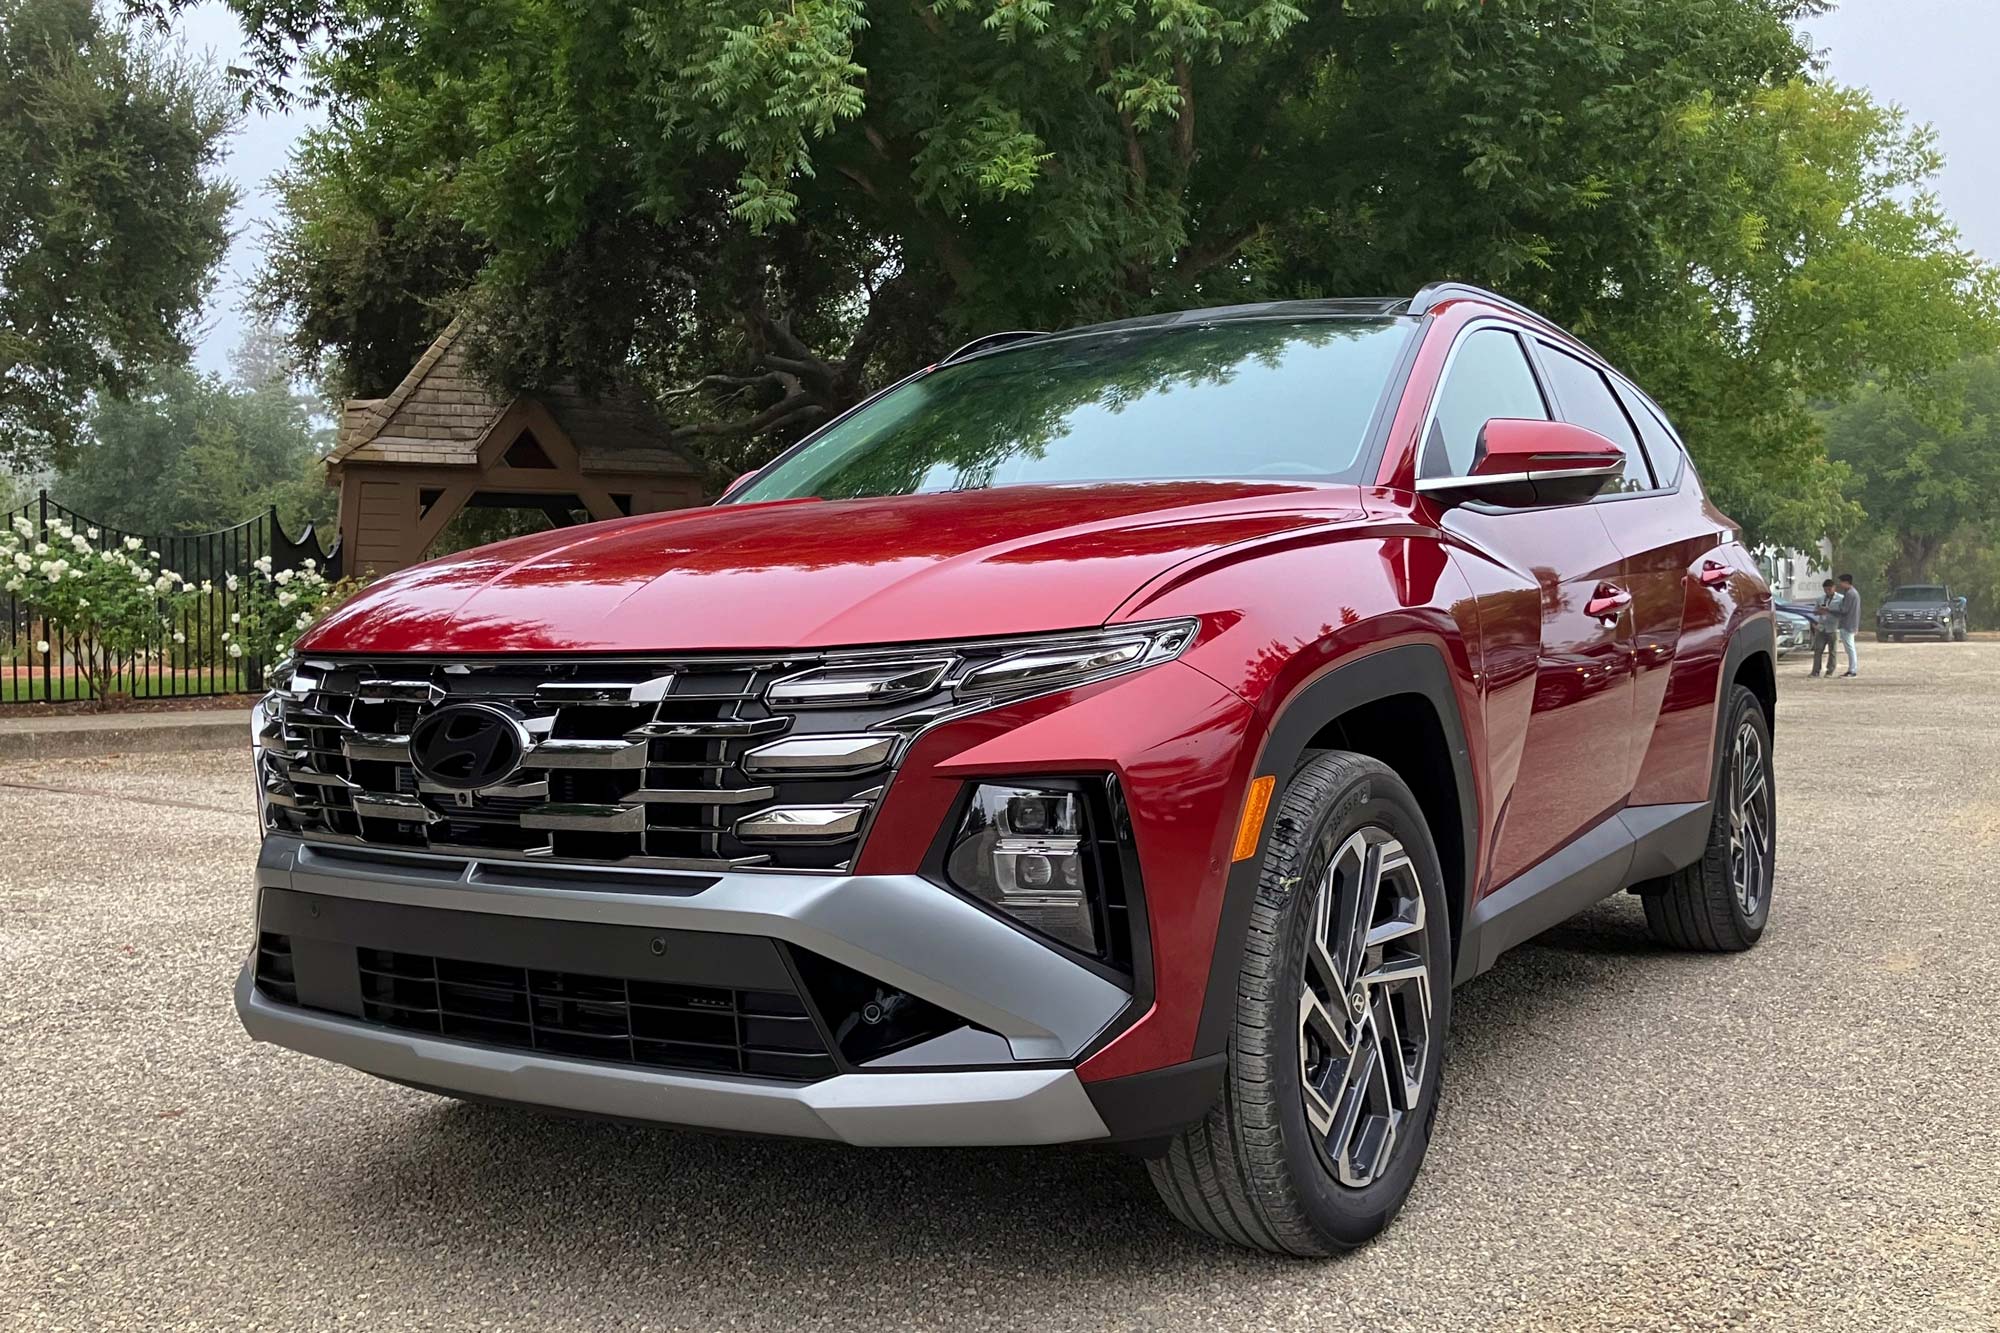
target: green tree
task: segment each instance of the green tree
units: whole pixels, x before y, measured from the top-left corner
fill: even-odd
[[[1929,135],[1858,92],[1821,83],[1795,25],[1816,0],[1378,0],[1293,5],[1282,0],[928,0],[890,5],[834,0],[575,5],[546,0],[233,0],[259,44],[255,73],[267,94],[295,77],[339,110],[296,161],[261,298],[295,325],[307,356],[332,352],[351,388],[383,393],[449,308],[477,314],[489,373],[509,382],[630,374],[655,385],[679,410],[681,442],[730,464],[784,441],[968,335],[1232,301],[1410,290],[1440,275],[1483,281],[1539,306],[1633,369],[1676,415],[1720,501],[1761,538],[1802,544],[1852,518],[1805,402],[1843,397],[1866,376],[1919,388],[1930,371],[1994,343],[1996,289],[1928,193],[1939,162]]]
[[[65,459],[78,437],[93,392],[127,393],[153,364],[186,359],[185,329],[200,307],[228,241],[227,219],[236,192],[214,175],[234,118],[220,74],[162,46],[139,41],[106,22],[89,0],[0,0],[0,463],[26,471]]]
[[[1943,391],[1913,400],[1910,395],[1872,385],[1827,417],[1829,455],[1848,470],[1848,492],[1867,517],[1840,552],[1863,563],[1862,572],[1879,572],[1884,586],[1948,577],[1940,559],[1949,549],[1956,552],[1955,563],[1968,569],[1982,566],[1981,553],[2000,548],[2000,358],[1984,357],[1954,367],[1939,377]]]
[[[253,327],[236,358],[231,380],[181,367],[166,367],[125,400],[101,399],[89,419],[87,443],[77,449],[51,489],[69,507],[116,528],[150,535],[211,530],[239,523],[274,503],[288,532],[297,537],[307,522],[328,523],[335,502],[319,466],[330,433],[317,415],[319,400],[295,390],[273,349],[277,335]]]

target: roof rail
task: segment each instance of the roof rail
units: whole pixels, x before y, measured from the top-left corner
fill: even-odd
[[[1487,289],[1468,283],[1444,281],[1427,284],[1411,299],[1409,312],[1414,315],[1423,315],[1448,301],[1470,299],[1500,306],[1545,326],[1560,328],[1547,317],[1518,302]]]
[[[1009,330],[991,333],[974,339],[959,347],[938,361],[938,365],[948,364],[983,351],[1017,341],[1047,336],[1047,330]]]

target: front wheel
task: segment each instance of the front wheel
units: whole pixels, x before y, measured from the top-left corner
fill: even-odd
[[[1331,751],[1309,761],[1291,778],[1270,820],[1238,983],[1224,1094],[1203,1121],[1174,1138],[1166,1155],[1148,1164],[1154,1184],[1176,1218],[1197,1231],[1245,1246],[1291,1255],[1318,1256],[1359,1245],[1381,1232],[1406,1200],[1426,1151],[1436,1110],[1451,995],[1449,922],[1440,867],[1427,826],[1410,790],[1390,768],[1367,756]]]
[[[1701,859],[1675,873],[1640,887],[1650,933],[1661,942],[1680,948],[1708,951],[1741,951],[1757,943],[1768,921],[1776,850],[1775,784],[1769,723],[1759,698],[1740,684],[1730,691],[1721,772],[1714,798],[1709,836]]]

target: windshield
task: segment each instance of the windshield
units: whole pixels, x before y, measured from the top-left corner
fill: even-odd
[[[827,429],[734,498],[741,503],[803,497],[835,499],[1075,482],[1272,478],[1359,481],[1366,430],[1414,322],[1389,319],[1238,321],[1201,326],[1117,330],[1042,341],[969,359],[917,378]]]
[[[1897,588],[1889,600],[1904,601],[1942,602],[1946,597],[1946,588],[1936,585],[1908,585]]]

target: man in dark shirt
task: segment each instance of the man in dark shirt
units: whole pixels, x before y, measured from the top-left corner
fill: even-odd
[[[1838,618],[1838,634],[1846,656],[1847,669],[1842,678],[1854,678],[1858,676],[1858,659],[1856,637],[1860,624],[1861,600],[1852,573],[1838,575],[1839,597],[1837,608]]]
[[[1831,679],[1836,673],[1839,598],[1833,578],[1824,579],[1822,596],[1814,607],[1812,677],[1822,677],[1822,654],[1824,658],[1824,676]]]

